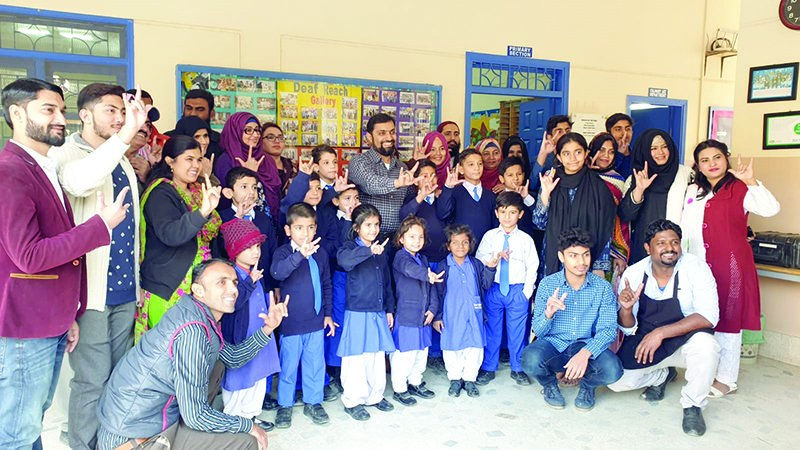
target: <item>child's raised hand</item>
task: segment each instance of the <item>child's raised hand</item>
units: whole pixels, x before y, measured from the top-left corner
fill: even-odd
[[[340,325],[334,322],[330,316],[325,316],[324,321],[323,329],[328,328],[329,332],[325,335],[327,336],[335,336],[335,328],[340,326]]]
[[[527,180],[525,184],[524,185],[517,188],[516,191],[521,195],[523,199],[527,198],[529,194],[529,188],[530,180]]]
[[[377,243],[377,241],[373,243],[370,247],[371,250],[373,255],[379,255],[383,253],[385,247],[388,243],[389,242],[389,238],[388,237],[381,243]]]
[[[438,320],[433,322],[432,326],[434,330],[441,334],[443,329],[444,329],[443,321],[442,320]]]
[[[343,176],[337,177],[334,183],[334,190],[337,192],[342,192],[346,190],[356,188],[356,185],[348,183],[348,169],[346,166],[343,170]]]
[[[299,160],[298,167],[299,171],[305,174],[310,176],[313,172],[314,166],[313,159],[307,159],[301,158]]]
[[[251,211],[252,211],[256,203],[255,199],[251,200],[245,200],[238,205],[235,215],[237,218],[242,219]]]
[[[450,171],[450,168],[447,168],[447,175],[445,183],[445,187],[452,188],[457,185],[461,184],[466,180],[459,180],[458,176],[458,170]]]
[[[424,315],[424,321],[423,326],[424,326],[430,325],[434,318],[434,314],[430,311],[426,311],[426,312]]]
[[[429,267],[428,272],[428,280],[430,284],[440,283],[443,282],[444,271],[437,273],[433,272]]]
[[[307,258],[314,254],[320,247],[319,242],[321,241],[321,237],[309,242],[307,241],[302,245],[301,245],[299,250],[303,256]]]
[[[259,280],[263,278],[263,269],[257,269],[257,266],[253,266],[253,268],[250,273],[250,276],[254,284],[255,283],[259,281]]]
[[[392,329],[394,325],[394,317],[392,313],[386,313],[386,317],[388,325],[389,328]]]

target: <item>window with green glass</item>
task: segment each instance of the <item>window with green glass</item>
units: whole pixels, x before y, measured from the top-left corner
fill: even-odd
[[[124,26],[76,23],[72,24],[61,20],[57,21],[39,17],[15,14],[0,14],[0,48],[77,55],[85,55],[116,58],[125,58],[126,48],[125,38],[126,31]]]

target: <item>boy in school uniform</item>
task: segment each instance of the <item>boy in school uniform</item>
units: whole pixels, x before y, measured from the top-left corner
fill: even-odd
[[[300,162],[298,173],[292,181],[285,196],[281,201],[281,212],[280,223],[285,225],[287,210],[296,203],[303,202],[311,206],[317,215],[316,224],[317,222],[316,236],[321,238],[320,246],[330,255],[335,254],[337,238],[336,233],[337,226],[335,217],[329,209],[320,206],[323,196],[320,176],[312,170],[312,164],[305,162]]]
[[[499,253],[502,257],[495,276],[495,281],[487,292],[484,306],[487,316],[486,330],[487,342],[485,349],[483,362],[476,381],[477,385],[484,385],[495,378],[495,372],[498,367],[503,321],[505,319],[511,369],[511,378],[521,385],[530,385],[530,380],[523,371],[520,359],[527,332],[525,327],[532,297],[539,263],[536,249],[531,237],[519,229],[518,224],[520,218],[524,216],[525,208],[521,195],[515,192],[503,192],[498,196],[495,212],[501,226],[487,232],[480,243],[475,256],[486,265]]]
[[[298,366],[302,364],[302,378],[304,413],[316,424],[325,424],[330,420],[322,406],[325,377],[324,348],[324,327],[329,328],[329,334],[333,335],[335,331],[332,319],[332,289],[328,253],[319,246],[320,238],[314,239],[317,227],[316,222],[317,216],[312,206],[305,203],[297,203],[287,209],[285,231],[291,242],[276,249],[270,271],[274,279],[278,281],[281,294],[291,298],[291,320],[284,322],[280,330],[280,350],[281,370],[278,387],[278,408],[275,425],[279,428],[287,428],[291,426],[292,407],[295,402],[295,388],[297,380]]]
[[[460,154],[457,172],[448,172],[445,185],[436,203],[438,217],[443,223],[462,224],[469,225],[477,241],[481,241],[485,233],[490,229],[496,227],[498,223],[494,213],[495,205],[495,194],[490,190],[484,189],[481,184],[481,177],[483,173],[483,162],[481,154],[474,149],[468,149]],[[458,179],[459,174],[464,176],[463,180]]]
[[[327,145],[323,144],[317,146],[312,149],[311,154],[313,166],[313,171],[318,174],[323,195],[319,205],[321,207],[328,207],[337,193],[335,189],[338,176],[338,156],[336,150]]]
[[[510,157],[502,160],[498,168],[499,174],[499,181],[504,187],[506,192],[518,192],[522,197],[526,212],[519,220],[518,227],[533,238],[536,243],[535,231],[543,236],[543,231],[536,229],[531,219],[532,215],[528,212],[536,204],[536,199],[528,192],[529,180],[525,180],[524,164],[523,159],[516,157]]]

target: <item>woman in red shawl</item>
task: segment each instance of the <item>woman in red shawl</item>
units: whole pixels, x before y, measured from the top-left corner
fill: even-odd
[[[280,200],[281,181],[275,162],[271,157],[267,157],[263,151],[261,137],[261,124],[253,114],[246,112],[238,112],[231,115],[225,124],[220,137],[220,144],[225,151],[215,163],[214,173],[223,184],[228,172],[234,167],[240,166],[248,168],[256,172],[263,190],[263,199],[269,208],[269,213],[273,219],[273,222],[277,222]]]
[[[501,148],[497,140],[491,138],[487,138],[482,140],[477,144],[476,149],[482,155],[484,168],[481,183],[483,188],[492,190],[496,194],[505,190],[504,185],[499,182],[499,165],[503,158]]]
[[[427,159],[434,163],[436,167],[435,171],[439,190],[443,188],[447,176],[447,172],[450,166],[451,157],[448,151],[447,141],[442,133],[434,131],[426,134],[423,140],[423,148]]]

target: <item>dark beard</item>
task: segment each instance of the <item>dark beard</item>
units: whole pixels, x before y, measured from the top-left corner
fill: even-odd
[[[378,153],[383,156],[385,156],[390,157],[395,155],[396,153],[396,149],[393,145],[393,147],[387,149],[381,146],[382,147],[374,147],[373,145],[373,149]]]
[[[55,128],[51,125],[41,126],[28,119],[26,125],[26,135],[31,139],[35,141],[58,147],[65,143],[66,129],[64,129],[64,134],[60,136],[54,135],[49,132]]]
[[[458,153],[458,150],[459,152],[461,146],[460,142],[456,141],[451,141],[449,142],[448,143],[448,147],[451,153],[451,154]]]

